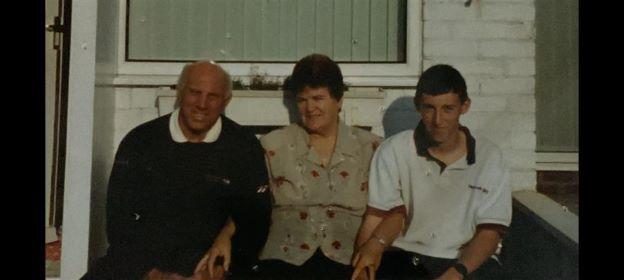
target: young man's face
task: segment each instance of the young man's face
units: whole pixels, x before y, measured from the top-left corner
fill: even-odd
[[[459,120],[461,115],[467,112],[470,106],[470,100],[467,100],[462,104],[458,95],[451,92],[435,96],[424,94],[421,98],[417,111],[421,114],[422,120],[430,137],[437,142],[441,144],[454,140],[459,130]]]
[[[202,141],[208,131],[214,124],[229,102],[228,87],[227,80],[224,74],[215,67],[208,65],[199,65],[190,70],[187,83],[184,88],[181,96],[179,122],[182,131],[189,141],[194,142],[198,142]]]

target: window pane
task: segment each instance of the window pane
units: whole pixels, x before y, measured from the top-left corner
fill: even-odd
[[[405,62],[406,0],[128,0],[127,61],[188,61],[204,59],[233,62],[293,62],[313,52],[326,54],[339,62]]]
[[[578,50],[578,0],[570,0],[566,1],[536,1],[536,56],[535,60],[536,68],[536,124],[537,152],[577,152],[579,147],[578,126],[579,87],[578,80],[579,69]]]

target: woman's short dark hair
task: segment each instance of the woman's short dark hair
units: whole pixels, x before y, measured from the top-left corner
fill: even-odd
[[[318,54],[311,54],[298,61],[294,67],[292,74],[285,79],[283,89],[290,93],[294,97],[296,96],[306,87],[314,88],[325,87],[329,90],[331,97],[338,101],[342,99],[343,94],[346,89],[341,71],[338,65],[326,55]]]
[[[416,93],[414,99],[414,103],[418,109],[418,107],[423,94],[435,96],[451,92],[458,95],[462,104],[468,99],[466,83],[460,72],[451,66],[444,64],[438,64],[433,66],[432,66],[422,73],[416,87]]]

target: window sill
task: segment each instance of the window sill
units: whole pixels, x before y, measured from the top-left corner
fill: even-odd
[[[578,162],[578,153],[543,153],[537,152],[536,154],[537,158],[536,163],[536,170],[543,171],[579,171]]]

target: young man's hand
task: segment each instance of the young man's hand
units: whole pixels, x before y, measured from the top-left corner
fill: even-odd
[[[458,272],[458,271],[451,267],[442,274],[442,275],[435,279],[436,280],[462,280],[463,278],[462,274]]]

